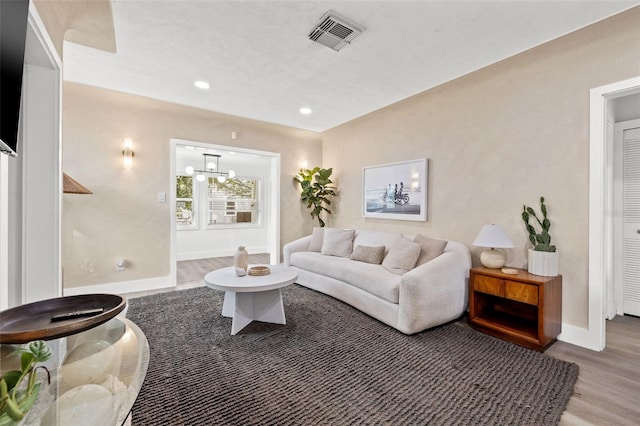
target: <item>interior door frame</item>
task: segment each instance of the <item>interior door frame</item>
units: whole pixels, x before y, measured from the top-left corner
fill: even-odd
[[[588,329],[576,333],[571,340],[577,340],[581,346],[600,351],[605,348],[606,316],[609,286],[613,286],[613,230],[613,219],[611,211],[613,184],[610,171],[613,159],[611,154],[613,139],[607,122],[610,103],[613,99],[640,92],[640,76],[591,89],[590,94],[590,121],[589,202],[589,291]]]
[[[608,294],[614,300],[609,300],[609,313],[606,318],[610,319],[616,315],[624,315],[624,284],[622,272],[624,267],[623,256],[624,252],[622,248],[624,235],[624,226],[623,207],[624,203],[623,184],[622,178],[619,183],[613,182],[611,183],[616,186],[613,189],[613,233],[613,285]],[[613,169],[622,171],[623,161],[624,161],[622,144],[625,130],[640,127],[640,119],[633,119],[621,122],[615,123],[613,140],[614,144],[614,165]],[[615,213],[620,211],[620,215]]]
[[[177,286],[177,233],[175,217],[176,213],[176,151],[177,145],[188,145],[198,147],[231,151],[240,152],[267,157],[270,161],[270,185],[265,190],[265,194],[270,199],[268,215],[264,220],[267,227],[268,240],[267,244],[270,254],[270,264],[280,264],[280,200],[281,158],[280,153],[243,148],[235,146],[218,145],[182,139],[172,138],[170,142],[170,191],[168,199],[170,203],[170,251],[171,255],[170,280],[172,286]]]

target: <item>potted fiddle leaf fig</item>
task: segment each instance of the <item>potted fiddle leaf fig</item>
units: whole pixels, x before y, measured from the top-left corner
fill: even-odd
[[[540,210],[542,214],[540,218],[533,208],[523,205],[522,218],[529,236],[529,240],[533,248],[528,250],[528,272],[532,274],[544,276],[554,276],[558,275],[558,254],[556,250],[556,246],[551,244],[551,237],[549,233],[551,223],[547,215],[547,210],[544,197],[540,197]]]
[[[43,366],[36,366],[37,363],[45,362],[52,356],[52,352],[48,345],[42,340],[38,340],[29,343],[27,347],[21,347],[14,354],[20,357],[21,370],[13,370],[5,372],[0,379],[0,426],[16,425],[22,420],[37,398],[41,384],[36,382],[36,371],[40,368],[47,372],[47,379],[50,385],[50,378],[49,371]],[[25,378],[27,384],[23,383]]]
[[[317,218],[320,227],[324,227],[325,223],[320,214],[324,212],[328,214],[332,213],[327,206],[331,204],[330,197],[337,195],[334,188],[330,186],[333,182],[330,178],[332,174],[332,168],[325,169],[318,167],[311,169],[300,169],[299,173],[294,177],[294,181],[300,185],[301,189],[301,202],[305,203],[310,210],[310,214],[312,218]]]

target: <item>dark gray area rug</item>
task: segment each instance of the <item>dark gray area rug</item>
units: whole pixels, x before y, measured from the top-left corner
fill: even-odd
[[[287,325],[253,322],[235,336],[230,336],[231,320],[221,316],[223,293],[205,287],[159,294],[129,300],[128,317],[142,329],[149,341],[151,358],[142,390],[133,408],[133,425],[510,425],[556,425],[573,391],[578,372],[577,366],[474,331],[461,322],[455,322],[411,336],[407,336],[333,298],[297,285],[282,289]]]

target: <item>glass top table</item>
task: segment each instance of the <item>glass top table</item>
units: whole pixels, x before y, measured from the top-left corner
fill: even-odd
[[[131,321],[120,315],[94,328],[69,336],[46,341],[55,354],[43,364],[51,373],[51,383],[47,384],[46,371],[39,369],[37,380],[42,383],[37,400],[20,423],[20,426],[40,425],[45,426],[82,425],[102,426],[125,425],[131,423],[130,411],[142,386],[149,362],[149,345],[143,332]],[[12,354],[20,345],[1,344],[0,349],[0,371],[20,370],[20,358]]]

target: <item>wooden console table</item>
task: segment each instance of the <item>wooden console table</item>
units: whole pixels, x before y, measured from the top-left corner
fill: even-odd
[[[546,277],[530,274],[525,270],[518,270],[518,274],[506,274],[497,269],[479,267],[470,269],[469,292],[469,323],[475,329],[532,349],[543,351],[556,340],[561,331],[562,305],[562,276]]]

